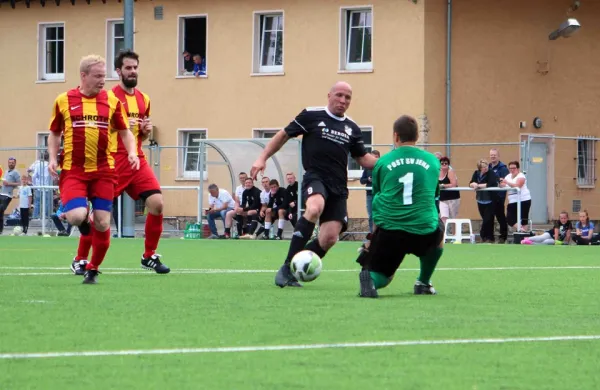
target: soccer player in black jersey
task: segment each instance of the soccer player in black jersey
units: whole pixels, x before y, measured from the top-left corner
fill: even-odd
[[[302,161],[305,172],[302,184],[303,197],[306,201],[306,211],[296,224],[286,259],[275,277],[275,284],[282,288],[286,286],[302,287],[290,271],[290,262],[294,255],[304,249],[311,250],[322,258],[337,241],[340,233],[347,229],[347,200],[348,196],[347,179],[348,153],[364,168],[372,169],[376,161],[375,157],[366,151],[359,126],[345,115],[352,98],[352,88],[347,82],[338,82],[329,90],[327,107],[309,108],[302,110],[288,126],[275,135],[252,166],[251,177],[255,178],[264,171],[268,159],[274,154],[292,137],[302,136]],[[308,243],[317,221],[321,222],[319,236]]]

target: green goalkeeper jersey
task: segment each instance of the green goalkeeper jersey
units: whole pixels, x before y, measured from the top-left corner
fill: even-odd
[[[436,156],[428,152],[412,146],[402,146],[382,156],[377,162],[372,172],[372,214],[375,225],[387,230],[401,230],[410,233],[424,235],[434,232],[438,225],[438,214],[434,198],[439,194],[438,180],[440,172],[440,164]]]

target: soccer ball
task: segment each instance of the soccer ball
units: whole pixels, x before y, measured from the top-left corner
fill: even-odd
[[[23,233],[23,230],[21,226],[15,226],[13,230],[13,234],[15,235],[19,235]]]
[[[304,250],[297,253],[292,259],[290,267],[292,272],[297,279],[306,282],[314,281],[320,274],[322,269],[322,262],[320,257],[312,251]]]

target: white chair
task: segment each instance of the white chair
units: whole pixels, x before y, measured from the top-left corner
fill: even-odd
[[[447,219],[445,225],[444,237],[444,241],[449,240],[455,241],[462,242],[462,240],[469,240],[469,242],[474,243],[474,240],[471,238],[474,238],[471,221],[470,219]],[[469,235],[463,235],[462,230],[463,225],[468,225],[469,229]],[[454,230],[454,234],[448,234],[448,226],[453,224]]]

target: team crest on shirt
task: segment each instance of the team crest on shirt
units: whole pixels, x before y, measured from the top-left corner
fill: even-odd
[[[352,130],[349,126],[345,125],[345,130],[346,134],[350,135],[352,134]]]

